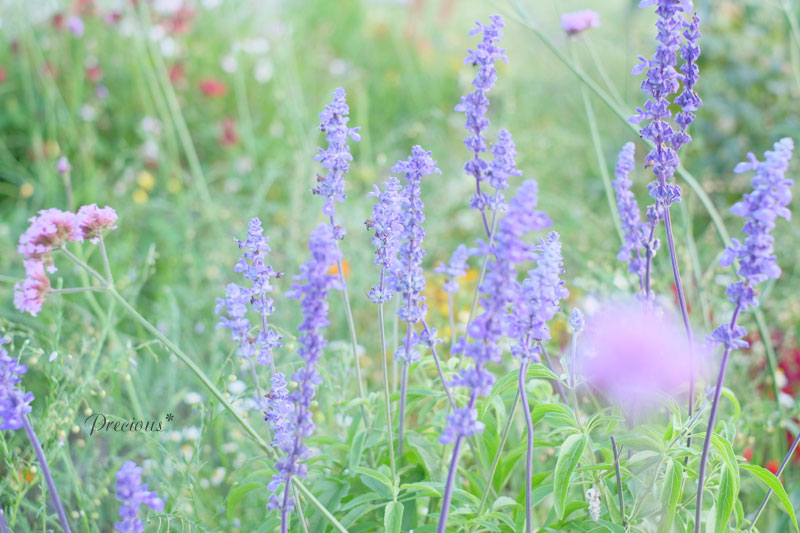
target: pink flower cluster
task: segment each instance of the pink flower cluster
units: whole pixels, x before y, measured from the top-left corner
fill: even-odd
[[[566,13],[562,15],[561,22],[562,27],[570,36],[574,36],[590,28],[594,28],[599,26],[599,17],[598,13],[589,9],[571,13]]]
[[[116,228],[117,213],[110,207],[99,208],[96,204],[82,206],[76,214],[54,208],[39,211],[38,215],[29,219],[30,225],[19,239],[18,250],[25,260],[26,278],[14,286],[14,304],[17,309],[35,316],[41,309],[50,285],[46,272],[52,273],[57,270],[53,263],[52,254],[69,242],[82,242],[87,239],[94,243],[98,242],[102,233]]]

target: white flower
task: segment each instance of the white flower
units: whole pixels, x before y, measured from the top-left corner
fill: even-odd
[[[191,405],[200,404],[203,400],[202,396],[196,392],[188,392],[184,398],[185,403]]]

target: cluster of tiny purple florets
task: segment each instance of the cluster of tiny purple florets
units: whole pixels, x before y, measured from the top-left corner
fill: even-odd
[[[17,430],[23,427],[23,418],[31,411],[31,403],[34,399],[34,395],[29,392],[24,392],[20,386],[21,376],[27,372],[27,367],[19,363],[17,359],[12,358],[3,346],[11,341],[0,336],[0,430]]]
[[[654,147],[646,159],[646,165],[651,167],[657,179],[647,187],[656,204],[668,207],[672,203],[680,200],[680,187],[671,181],[680,163],[677,150],[690,139],[686,130],[694,117],[694,113],[702,103],[693,90],[698,77],[696,61],[700,53],[697,43],[699,22],[695,16],[690,24],[682,18],[681,13],[692,11],[691,1],[677,2],[673,0],[646,0],[640,3],[640,7],[657,6],[657,39],[659,43],[653,59],[640,58],[641,62],[633,71],[633,75],[646,71],[646,78],[642,84],[642,89],[649,97],[643,108],[637,108],[637,115],[631,118],[633,123],[647,122],[641,131],[642,137],[651,141]],[[670,96],[677,93],[682,83],[684,88],[683,93],[674,102],[683,106],[683,111],[675,118],[680,130],[676,132],[668,121],[671,117]],[[686,62],[682,70],[686,73],[682,75],[676,69],[679,50]],[[685,27],[686,42],[683,46],[681,29]]]
[[[38,215],[29,219],[30,225],[20,237],[17,251],[23,256],[26,275],[25,279],[14,286],[14,304],[17,309],[35,316],[41,310],[50,287],[50,282],[46,272],[53,273],[57,270],[53,261],[53,254],[69,242],[81,242],[88,240],[93,243],[97,243],[104,232],[116,229],[117,213],[110,207],[99,208],[96,204],[82,206],[76,214],[54,208],[39,211]]]
[[[535,268],[528,272],[528,276],[519,287],[519,298],[514,302],[508,322],[507,334],[511,338],[517,339],[518,343],[512,347],[512,354],[516,357],[538,361],[536,346],[533,345],[534,341],[542,341],[551,339],[548,323],[561,308],[560,301],[570,295],[561,277],[564,271],[562,265],[561,243],[557,232],[553,231],[543,238],[537,248],[538,255]]]
[[[148,485],[142,482],[142,469],[132,461],[126,461],[116,474],[116,498],[122,502],[119,509],[119,514],[121,521],[115,523],[115,530],[120,533],[143,533],[145,529],[139,514],[140,506],[145,505],[156,511],[163,511],[164,503],[155,491],[148,491]]]
[[[465,244],[460,244],[453,253],[447,265],[441,262],[435,269],[436,273],[445,275],[446,279],[442,289],[449,294],[454,294],[458,291],[459,287],[457,279],[466,275],[468,266],[467,262],[470,256],[474,254],[475,250],[469,249]]]
[[[473,154],[473,158],[466,163],[464,167],[467,173],[475,178],[477,190],[470,203],[471,207],[483,211],[489,203],[486,195],[480,191],[480,183],[485,180],[489,164],[481,158],[481,153],[487,151],[485,132],[489,125],[486,115],[489,105],[489,101],[486,95],[493,86],[497,78],[495,63],[499,60],[507,61],[504,50],[498,46],[504,24],[502,17],[494,14],[488,26],[476,21],[477,27],[471,31],[469,35],[483,34],[483,38],[475,50],[469,50],[464,63],[479,67],[472,84],[475,88],[473,92],[463,97],[454,110],[466,113],[466,128],[470,134],[464,140],[467,147]]]
[[[406,202],[400,182],[396,177],[390,177],[384,184],[383,191],[375,184],[373,192],[369,193],[367,197],[373,197],[377,199],[373,207],[372,217],[366,221],[367,228],[374,230],[372,242],[375,247],[375,255],[374,264],[382,266],[382,277],[380,285],[371,289],[369,293],[369,299],[375,303],[381,303],[389,301],[394,293],[394,288],[391,280],[399,265],[398,254],[401,242],[399,238],[403,230],[403,207]]]
[[[347,143],[349,137],[357,143],[360,139],[358,132],[359,128],[351,128],[347,126],[349,119],[349,110],[344,89],[340,87],[335,90],[333,99],[319,115],[321,122],[320,129],[326,133],[327,149],[319,148],[319,153],[315,157],[328,172],[325,176],[319,176],[317,187],[312,191],[326,198],[322,212],[329,217],[333,217],[335,212],[335,202],[343,202],[346,197],[344,190],[344,175],[348,172],[350,162],[353,158]],[[342,238],[343,234],[337,234],[337,238]]]
[[[524,238],[528,233],[546,228],[552,223],[547,215],[535,209],[538,202],[538,186],[534,180],[526,180],[520,186],[516,195],[510,203],[506,214],[500,222],[493,245],[483,244],[483,252],[492,256],[487,263],[486,276],[480,287],[482,313],[473,320],[468,329],[469,342],[462,338],[455,349],[456,353],[463,351],[465,356],[473,360],[474,364],[460,372],[453,380],[453,385],[470,389],[470,399],[467,406],[455,409],[447,418],[447,424],[440,438],[441,443],[448,444],[462,437],[482,432],[482,424],[478,422],[475,406],[478,397],[488,395],[496,377],[486,368],[486,364],[502,362],[500,341],[507,330],[509,307],[517,305],[520,299],[519,284],[517,280],[517,265],[535,258],[535,247],[525,242]]]
[[[749,307],[758,305],[754,289],[756,285],[770,279],[777,279],[782,273],[776,261],[773,248],[774,239],[771,233],[779,216],[790,221],[791,213],[787,207],[791,201],[793,180],[785,177],[794,147],[792,139],[785,138],[775,143],[773,150],[765,152],[765,161],[759,161],[754,154],[748,154],[749,161],[740,163],[735,167],[734,172],[741,173],[753,170],[757,172],[751,183],[753,190],[730,208],[732,213],[745,219],[743,231],[748,237],[742,242],[734,238],[725,251],[720,261],[721,266],[728,266],[738,260],[740,280],[730,284],[726,292],[729,299],[736,307],[733,326],[725,324],[715,329],[710,337],[711,341],[733,349],[747,347],[747,342],[741,339],[747,333],[742,326],[735,326],[735,315]]]
[[[281,275],[265,262],[271,249],[268,243],[269,237],[264,235],[261,221],[256,217],[250,221],[246,241],[237,240],[240,249],[244,250],[242,258],[234,267],[235,271],[244,275],[251,283],[249,287],[241,286],[235,283],[227,284],[225,298],[217,298],[216,313],[221,314],[223,309],[227,315],[221,315],[218,327],[224,327],[230,330],[232,340],[236,342],[239,355],[246,359],[255,358],[260,365],[271,365],[273,349],[281,346],[281,337],[269,326],[268,318],[274,311],[274,301],[270,295],[274,290],[271,280]],[[251,323],[247,315],[252,308],[260,317],[260,327],[256,336],[251,335]]]
[[[405,161],[401,160],[392,168],[393,172],[404,174],[406,181],[402,191],[404,202],[404,210],[401,217],[402,230],[399,236],[398,267],[392,274],[393,290],[401,295],[401,304],[397,313],[399,318],[408,324],[408,332],[402,345],[398,347],[395,357],[399,362],[412,363],[421,360],[416,346],[423,340],[412,332],[412,325],[423,321],[427,310],[423,293],[426,283],[422,266],[425,251],[422,246],[426,234],[422,224],[425,220],[420,185],[422,177],[435,173],[441,173],[431,156],[431,152],[423,150],[421,146],[413,146],[411,155]]]
[[[281,433],[278,446],[284,455],[274,463],[277,472],[268,486],[269,490],[275,492],[284,484],[283,498],[274,493],[270,499],[269,509],[279,509],[285,513],[293,508],[293,500],[290,496],[290,481],[293,476],[304,478],[308,472],[304,462],[311,457],[311,451],[302,440],[312,434],[314,429],[310,407],[321,379],[317,366],[327,342],[321,331],[329,325],[327,296],[330,290],[341,288],[338,276],[329,274],[329,267],[337,262],[341,257],[331,224],[321,224],[311,233],[309,247],[312,257],[303,264],[287,296],[301,301],[303,320],[299,327],[301,334],[298,340],[300,346],[298,353],[305,363],[293,374],[292,379],[298,385],[287,397],[294,405],[285,420],[285,432]]]

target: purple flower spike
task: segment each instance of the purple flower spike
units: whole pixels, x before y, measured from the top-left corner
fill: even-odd
[[[758,161],[753,154],[749,154],[749,162],[738,163],[733,172],[742,173],[755,169],[756,175],[752,180],[753,192],[744,195],[743,199],[731,207],[732,213],[745,219],[743,231],[747,236],[743,243],[733,238],[731,245],[726,249],[720,262],[721,266],[730,266],[735,259],[739,260],[739,273],[751,287],[770,278],[776,279],[782,274],[774,256],[772,232],[778,217],[791,220],[791,212],[787,207],[791,201],[793,180],[785,177],[794,146],[792,139],[785,138],[774,144],[774,150],[765,152],[765,162]],[[742,292],[737,290],[734,294],[742,296]],[[738,303],[735,299],[731,299],[733,303]]]
[[[374,264],[382,266],[385,270],[384,276],[391,280],[399,266],[398,255],[400,244],[400,235],[403,230],[402,218],[403,214],[403,207],[406,203],[405,197],[401,194],[402,188],[399,179],[392,177],[385,182],[383,192],[376,184],[373,191],[367,195],[378,199],[374,205],[371,219],[366,221],[367,228],[376,231],[371,241],[375,247],[375,255]],[[374,287],[370,290],[369,299],[375,303],[382,303],[390,300],[394,293],[392,285],[384,282],[380,287]]]
[[[284,373],[277,372],[270,377],[272,385],[266,399],[265,419],[273,433],[273,440],[272,445],[279,448],[288,444],[291,437],[288,426],[288,421],[293,409],[293,404],[289,401],[287,384]]]
[[[274,301],[270,295],[274,290],[271,280],[281,275],[265,262],[271,249],[268,243],[270,237],[264,236],[261,221],[256,216],[250,222],[246,241],[237,240],[240,249],[244,250],[242,257],[233,269],[251,282],[250,288],[231,283],[227,286],[225,298],[217,298],[215,313],[220,314],[224,308],[228,316],[222,315],[217,327],[227,327],[230,331],[232,340],[237,343],[239,355],[247,360],[255,357],[260,365],[270,365],[272,361],[272,351],[281,345],[281,337],[269,326],[268,318],[274,311]],[[254,337],[250,335],[251,325],[246,313],[251,309],[261,316],[261,326],[258,334]]]
[[[655,146],[646,159],[646,166],[651,167],[657,179],[648,187],[651,197],[665,206],[680,200],[680,186],[670,183],[680,162],[676,151],[689,140],[685,130],[694,118],[690,111],[697,110],[699,99],[695,100],[693,88],[697,78],[695,61],[699,53],[696,43],[699,32],[688,29],[689,41],[684,48],[684,55],[690,59],[684,69],[691,74],[685,78],[676,70],[678,52],[681,48],[683,21],[681,15],[691,3],[672,0],[645,0],[639,7],[657,6],[656,13],[659,17],[656,25],[658,46],[653,60],[640,57],[641,63],[633,71],[633,75],[646,71],[646,78],[642,84],[642,89],[649,97],[643,108],[637,108],[638,114],[629,120],[634,123],[647,122],[641,131],[642,137],[651,140]],[[676,118],[681,130],[676,134],[672,126],[668,121],[671,117],[669,97],[679,91],[681,79],[685,81],[684,92],[677,100],[684,102],[684,113]]]
[[[340,87],[335,90],[333,101],[318,115],[321,121],[320,130],[325,132],[328,145],[327,149],[319,148],[319,154],[315,156],[314,160],[319,161],[329,173],[318,178],[319,185],[313,190],[314,194],[319,194],[325,198],[323,213],[327,216],[333,217],[335,212],[334,202],[343,202],[346,197],[344,190],[344,175],[348,172],[350,163],[353,159],[347,142],[349,138],[356,142],[361,139],[358,133],[359,127],[351,128],[347,126],[349,110],[344,89]]]
[[[470,388],[470,398],[467,414],[473,409],[478,397],[488,395],[495,378],[485,367],[489,362],[502,363],[500,341],[506,329],[509,306],[515,307],[519,302],[519,284],[517,280],[517,264],[535,259],[535,248],[522,239],[526,234],[549,227],[551,222],[547,215],[535,209],[538,201],[538,187],[534,180],[526,180],[521,185],[499,225],[493,246],[488,250],[495,258],[488,261],[485,278],[480,287],[482,314],[476,317],[470,325],[467,333],[472,340],[468,343],[462,338],[458,350],[463,350],[465,356],[473,360],[474,365],[461,371],[453,381],[453,385]],[[451,435],[469,436],[476,426],[461,413],[457,417],[455,413],[448,418],[448,424],[440,438],[442,443],[451,443]]]
[[[675,99],[675,103],[683,108],[676,116],[675,121],[680,127],[680,131],[676,132],[672,141],[676,151],[692,140],[686,131],[695,118],[694,114],[702,105],[702,100],[693,89],[699,78],[699,69],[697,65],[697,61],[700,55],[700,49],[697,43],[701,35],[699,31],[699,18],[695,13],[691,23],[683,22],[684,30],[683,35],[686,39],[681,50],[681,56],[684,62],[680,69],[683,74],[683,92]]]
[[[487,174],[487,178],[490,184],[495,190],[494,195],[484,199],[491,210],[504,209],[505,203],[504,196],[502,191],[509,187],[508,178],[511,176],[522,176],[522,171],[516,168],[516,163],[515,161],[517,153],[510,133],[505,128],[499,131],[497,142],[490,148],[494,158],[490,164]]]
[[[139,514],[140,506],[145,505],[156,511],[163,511],[164,503],[155,491],[148,491],[148,485],[142,483],[142,469],[132,461],[126,461],[117,473],[116,496],[122,503],[119,509],[119,515],[122,520],[115,523],[115,530],[120,533],[143,533],[145,529]]]
[[[394,290],[402,295],[402,302],[398,312],[400,319],[407,323],[409,332],[413,324],[419,323],[424,319],[427,308],[423,294],[426,284],[421,264],[425,254],[422,244],[425,237],[425,231],[422,225],[425,219],[420,187],[421,177],[440,172],[429,152],[424,150],[419,146],[413,146],[412,155],[405,161],[400,161],[392,168],[393,172],[405,174],[406,184],[402,191],[405,207],[401,220],[402,231],[399,237],[401,242],[398,252],[399,267],[394,276],[393,283]],[[420,359],[415,347],[420,340],[409,333],[395,356],[404,363],[412,363]]]
[[[730,211],[746,220],[742,231],[748,236],[743,243],[735,239],[725,251],[720,261],[721,266],[728,266],[738,259],[739,265],[738,273],[744,280],[731,283],[726,292],[728,298],[735,306],[730,321],[718,327],[707,338],[710,343],[723,345],[724,349],[715,387],[698,473],[698,485],[696,501],[695,533],[700,533],[703,492],[708,455],[720,398],[725,378],[728,360],[732,351],[747,347],[748,343],[742,339],[746,334],[745,328],[736,324],[740,314],[749,307],[757,305],[754,288],[758,284],[771,278],[776,279],[782,274],[773,252],[773,238],[771,234],[777,218],[782,217],[788,220],[792,217],[788,207],[791,200],[791,187],[794,181],[785,177],[794,147],[792,139],[784,138],[774,144],[774,150],[765,152],[765,161],[759,161],[754,154],[748,154],[748,161],[737,165],[733,172],[740,173],[754,170],[756,174],[752,181],[753,192],[744,195],[743,200],[733,205]]]
[[[570,294],[564,287],[564,281],[560,279],[563,273],[561,247],[558,233],[550,232],[537,249],[539,253],[536,267],[528,272],[528,278],[523,281],[520,290],[520,297],[513,307],[508,330],[509,336],[519,340],[518,346],[512,347],[512,353],[517,357],[539,361],[532,349],[533,341],[551,339],[548,323],[561,308],[559,302]]]
[[[341,258],[331,224],[320,224],[311,234],[309,246],[311,257],[300,269],[301,273],[294,277],[295,282],[285,296],[301,301],[303,320],[298,329],[301,333],[298,353],[305,363],[291,376],[298,386],[287,396],[293,405],[286,421],[286,433],[280,437],[279,448],[285,454],[274,464],[277,472],[268,486],[269,490],[277,493],[281,485],[284,485],[282,498],[275,494],[270,497],[269,509],[281,509],[282,531],[288,531],[288,514],[294,506],[290,488],[293,475],[304,479],[308,470],[304,462],[312,456],[311,450],[304,444],[303,439],[311,435],[315,427],[310,409],[316,390],[322,379],[317,369],[318,362],[327,343],[322,331],[329,325],[327,299],[329,292],[342,286],[338,276],[329,274],[329,268]]]
[[[23,420],[26,415],[31,412],[31,404],[35,396],[29,392],[24,392],[20,386],[21,376],[27,372],[27,367],[19,363],[17,359],[10,357],[7,351],[3,346],[11,341],[0,336],[0,430],[17,430],[23,428]]]
[[[466,113],[466,128],[470,134],[463,140],[467,147],[473,154],[473,158],[465,164],[464,170],[476,179],[476,192],[471,201],[471,207],[484,211],[487,202],[480,190],[480,183],[486,179],[485,174],[488,168],[487,162],[481,157],[481,153],[487,151],[485,132],[489,125],[486,115],[490,103],[486,95],[494,85],[497,78],[495,63],[499,60],[508,61],[504,49],[497,46],[503,34],[502,29],[504,25],[503,18],[498,15],[492,15],[490,24],[486,25],[476,22],[477,27],[471,31],[470,35],[482,34],[483,38],[475,50],[469,50],[464,63],[479,68],[472,83],[475,89],[471,94],[462,97],[461,102],[455,106],[455,111]]]
[[[460,244],[453,253],[447,265],[440,263],[435,269],[435,273],[446,275],[446,280],[443,286],[443,290],[449,294],[453,294],[457,292],[459,288],[457,279],[466,275],[468,266],[467,262],[470,256],[474,254],[475,250],[467,248],[465,244]]]

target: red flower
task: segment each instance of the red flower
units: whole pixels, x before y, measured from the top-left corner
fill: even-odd
[[[7,72],[1,66],[0,69],[0,83],[2,83],[6,80],[7,76]]]
[[[63,30],[65,27],[65,17],[63,13],[57,11],[52,17],[51,21],[54,28],[58,30]]]
[[[220,138],[220,143],[225,147],[229,147],[238,143],[238,138],[235,119],[231,117],[224,117],[222,124],[222,132]]]
[[[750,462],[752,459],[753,453],[753,449],[750,445],[750,447],[748,447],[742,452],[742,456],[744,457],[746,461]]]
[[[102,68],[98,65],[94,65],[86,68],[86,76],[88,80],[93,83],[98,83],[102,79],[103,75]]]
[[[224,96],[227,92],[227,86],[221,81],[209,78],[202,81],[199,86],[204,95],[208,97],[219,97]]]
[[[185,77],[185,70],[181,62],[177,62],[170,67],[169,72],[169,76],[170,80],[173,84],[177,84],[183,81]]]
[[[777,474],[779,467],[779,463],[776,459],[772,459],[765,464],[765,468],[775,475],[777,475]]]

